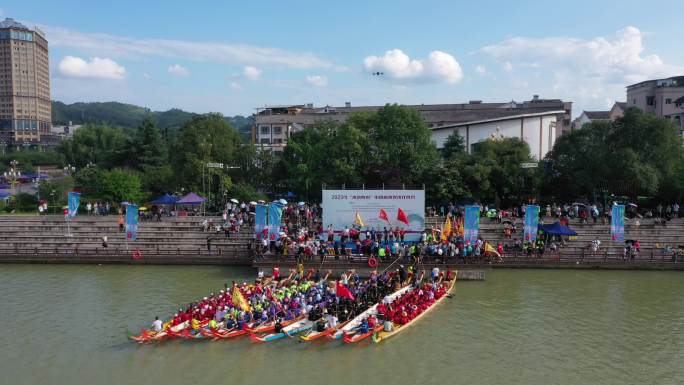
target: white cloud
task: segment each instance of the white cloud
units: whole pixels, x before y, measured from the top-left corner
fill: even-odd
[[[243,70],[243,76],[247,79],[253,81],[255,81],[259,79],[261,75],[262,71],[255,67],[251,66],[245,66]]]
[[[638,28],[630,26],[620,30],[613,37],[596,37],[588,40],[569,37],[556,37],[538,38],[516,37],[505,40],[499,43],[483,47],[480,52],[505,63],[504,67],[523,66],[556,71],[572,74],[577,77],[572,81],[579,83],[586,79],[608,83],[618,83],[624,85],[655,77],[669,76],[683,70],[674,66],[666,65],[658,55],[644,55],[643,35]]]
[[[179,64],[174,64],[168,68],[167,72],[172,75],[177,76],[188,76],[190,73],[189,69]]]
[[[386,77],[398,80],[414,81],[419,82],[435,82],[456,83],[463,79],[463,72],[460,65],[453,56],[441,51],[432,51],[425,60],[412,59],[399,49],[388,50],[383,56],[369,56],[364,59],[364,67],[367,72],[383,72]]]
[[[334,64],[309,52],[296,52],[276,48],[255,46],[246,44],[164,39],[137,38],[98,33],[84,33],[66,28],[42,25],[38,26],[49,35],[51,47],[68,48],[95,55],[114,57],[134,57],[155,56],[160,57],[234,64],[257,65],[300,69],[319,68],[338,68]]]
[[[504,71],[509,73],[513,72],[514,69],[512,63],[508,61],[506,61],[503,65],[502,67]]]
[[[310,85],[316,87],[323,87],[327,86],[327,84],[328,80],[326,76],[318,75],[309,75],[311,76],[306,76],[306,82]]]
[[[240,83],[234,81],[232,83],[231,81],[229,85],[232,90],[237,91],[241,91],[244,89]]]
[[[111,59],[95,57],[87,61],[81,58],[72,56],[66,56],[59,62],[58,67],[60,74],[66,77],[85,78],[95,78],[120,80],[125,78],[126,74],[125,68]]]
[[[477,65],[475,68],[475,72],[479,75],[481,76],[485,76],[487,74],[487,70],[485,66],[481,65]]]
[[[144,79],[150,79],[151,77],[149,73],[143,73],[143,75],[142,75]]]

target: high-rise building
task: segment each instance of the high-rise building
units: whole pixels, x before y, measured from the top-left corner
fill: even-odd
[[[51,132],[51,109],[48,43],[43,33],[37,29],[32,30],[10,18],[0,22],[0,146],[10,148],[44,148],[54,144]]]

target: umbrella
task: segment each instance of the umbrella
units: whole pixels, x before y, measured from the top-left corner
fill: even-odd
[[[253,201],[250,201],[249,204],[254,206],[257,205],[257,202]]]
[[[146,207],[141,207],[140,206],[139,211],[145,211],[149,209]]]
[[[123,201],[122,203],[121,201],[121,205],[127,205],[131,204],[127,201]]]
[[[287,205],[287,201],[286,200],[281,198],[282,199],[280,199],[277,201],[283,205]]]
[[[638,207],[637,206],[637,205],[633,203],[629,203],[628,206]]]
[[[266,202],[263,200],[259,200],[258,202],[259,204],[263,204]]]
[[[298,205],[300,206],[304,206],[305,204],[305,202],[299,202]]]
[[[232,203],[238,204],[239,202],[237,199],[233,198],[230,200]]]

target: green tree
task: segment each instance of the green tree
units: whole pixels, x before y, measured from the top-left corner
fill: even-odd
[[[452,157],[453,155],[463,153],[465,150],[465,140],[455,129],[447,138],[442,148],[441,153],[443,158],[448,159]]]
[[[208,114],[195,117],[184,125],[174,149],[174,168],[177,172],[176,177],[184,187],[201,193],[204,187],[209,185],[207,177],[211,172],[205,165],[210,162],[222,163],[226,166],[233,166],[238,157],[237,152],[241,145],[239,135],[223,118],[220,114]],[[212,189],[215,194],[219,187],[215,182]]]
[[[380,181],[396,185],[403,183],[410,185],[417,185],[423,183],[423,177],[427,171],[438,163],[438,154],[435,146],[431,139],[430,131],[418,111],[412,108],[395,104],[382,107],[377,113],[360,120],[358,127],[367,134],[369,144],[368,149],[370,158],[365,170],[365,181],[370,184]]]
[[[64,177],[62,178],[53,178],[49,180],[40,181],[38,188],[38,193],[41,198],[47,200],[50,206],[56,206],[60,207],[67,204],[68,191],[73,191],[75,185],[73,177]],[[54,211],[56,207],[52,207],[50,212]]]
[[[137,129],[132,138],[130,146],[131,151],[128,160],[132,166],[141,172],[142,176],[142,181],[144,190],[157,194],[165,192],[173,188],[172,184],[173,172],[171,165],[169,163],[168,148],[168,144],[164,138],[161,131],[154,123],[150,117],[146,117]]]
[[[101,198],[118,205],[122,201],[138,202],[142,197],[141,188],[141,182],[139,176],[135,173],[121,169],[114,169],[100,173],[98,178],[97,185],[98,194]]]
[[[63,140],[57,148],[57,151],[63,155],[66,162],[78,168],[84,167],[89,163],[93,163],[104,168],[110,168],[123,165],[125,163],[128,153],[127,148],[128,138],[122,129],[104,125],[87,125],[77,130],[74,134],[72,138]]]
[[[137,169],[142,171],[148,167],[157,167],[168,164],[168,154],[167,143],[163,140],[162,133],[148,116],[137,128],[130,145],[131,151],[129,159]]]
[[[645,113],[635,108],[631,108],[626,111],[625,116],[613,122],[593,122],[558,139],[547,159],[550,166],[544,177],[544,193],[567,200],[595,193],[610,193],[630,195],[634,198],[639,194],[657,196],[663,199],[675,199],[678,195],[683,160],[681,147],[682,141],[677,127],[669,120]]]
[[[516,204],[535,195],[538,183],[536,172],[521,168],[522,163],[534,161],[530,154],[529,144],[518,138],[506,138],[499,140],[489,139],[478,143],[473,153],[469,164],[464,171],[470,187],[476,197],[483,201],[490,203]]]

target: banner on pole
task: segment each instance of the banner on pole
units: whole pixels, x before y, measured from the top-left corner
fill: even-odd
[[[258,204],[255,208],[255,234],[258,240],[264,238],[264,231],[267,227],[267,205]]]
[[[269,239],[274,239],[278,238],[281,226],[282,214],[282,205],[279,203],[272,203],[268,205],[268,221],[269,219],[268,228],[268,233]]]
[[[138,205],[129,204],[126,208],[125,226],[126,236],[127,240],[135,241],[137,239],[138,223]]]
[[[625,205],[613,205],[612,209],[611,222],[611,237],[613,241],[624,242],[624,221]]]
[[[526,208],[524,222],[524,241],[529,242],[535,242],[537,238],[540,206],[536,205],[527,205]]]
[[[464,240],[467,242],[473,243],[477,242],[479,231],[480,207],[476,205],[469,205],[465,207],[464,232]]]
[[[79,203],[80,205],[80,193],[76,192],[69,192],[68,195],[68,216],[70,219],[76,216],[78,211]]]

